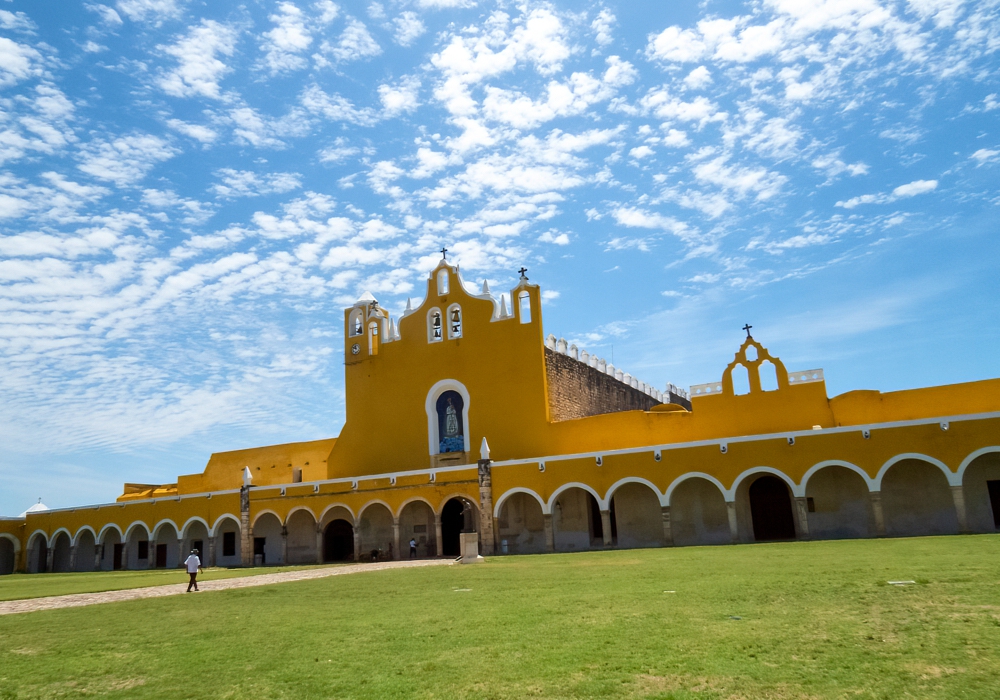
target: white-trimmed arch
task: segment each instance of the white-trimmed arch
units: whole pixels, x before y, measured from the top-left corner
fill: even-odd
[[[469,421],[470,395],[463,383],[453,379],[444,379],[435,383],[428,392],[425,401],[425,410],[428,422],[428,437],[429,455],[435,455],[439,454],[440,441],[437,434],[438,428],[438,419],[436,403],[441,394],[450,390],[456,391],[463,398],[463,408],[462,412],[464,448],[465,452],[470,452],[470,435],[471,431]]]
[[[20,540],[11,533],[0,533],[0,538],[12,542],[14,552],[16,556],[20,551],[21,547]]]
[[[101,544],[106,532],[110,530],[115,530],[118,534],[119,538],[123,543],[125,540],[124,533],[118,525],[112,522],[104,525],[99,532],[97,538],[97,543]]]
[[[401,517],[403,511],[407,505],[418,501],[426,504],[435,515],[434,506],[427,499],[421,496],[415,496],[404,500],[398,509],[394,514],[394,517],[397,518]]]
[[[328,505],[324,508],[318,521],[316,522],[320,523],[324,522],[327,515],[330,511],[336,508],[343,508],[351,515],[352,525],[357,522],[357,518],[352,508],[344,503],[339,502]]]
[[[1000,446],[990,446],[978,449],[968,455],[961,463],[957,472],[957,480],[958,484],[962,484],[964,479],[964,474],[968,467],[974,460],[983,455],[991,453],[996,453],[1000,452]]]
[[[207,521],[198,516],[191,516],[184,524],[180,532],[181,539],[189,539],[189,528],[195,523],[200,523],[205,527],[206,533],[211,533],[211,528]]]
[[[446,504],[451,500],[455,498],[467,501],[477,508],[479,507],[478,499],[473,498],[464,492],[456,491],[443,498],[440,502],[439,508],[434,511],[437,516],[440,517]]]
[[[494,516],[499,518],[502,506],[508,498],[518,493],[523,493],[529,495],[535,499],[541,508],[543,515],[549,513],[548,506],[539,494],[529,488],[521,487],[514,487],[504,492],[496,501],[494,509]]]
[[[28,550],[32,549],[35,541],[35,536],[41,535],[44,539],[46,543],[46,547],[49,547],[50,540],[47,533],[42,529],[36,529],[26,540]]]
[[[242,524],[239,518],[230,513],[226,513],[219,515],[214,522],[209,534],[211,537],[215,537],[218,531],[220,526],[224,521],[229,520],[233,521],[236,525],[238,529],[242,532]]]
[[[381,499],[374,499],[365,503],[365,504],[359,511],[357,517],[357,522],[359,523],[367,510],[374,505],[381,505],[387,509],[391,517],[395,520],[394,512],[391,506],[385,501]]]
[[[741,483],[746,479],[756,474],[768,474],[776,476],[783,480],[788,485],[794,497],[804,497],[804,490],[799,487],[792,479],[783,472],[775,468],[766,466],[758,466],[746,470],[739,475],[735,480],[732,486],[725,494],[727,501],[735,501],[737,491]]]
[[[593,495],[602,510],[608,510],[609,506],[593,488],[588,485],[581,482],[569,482],[557,488],[551,495],[547,505],[547,509],[543,512],[550,515],[559,495],[571,488],[580,488]]]
[[[303,505],[299,505],[294,507],[290,509],[282,523],[283,526],[286,526],[290,519],[293,514],[299,511],[307,511],[312,517],[315,523],[319,522],[316,518],[316,516],[312,509],[307,506]]]
[[[70,541],[71,547],[74,543],[74,539],[72,533],[65,527],[60,527],[52,533],[50,540],[54,544],[60,534],[65,533]]]
[[[71,537],[71,545],[76,546],[80,536],[84,531],[89,531],[94,538],[96,544],[100,543],[97,534],[91,526],[87,525],[82,525],[84,526],[79,527],[75,534]]]
[[[128,541],[133,530],[138,526],[140,526],[146,531],[147,537],[151,538],[151,531],[147,524],[144,521],[138,520],[134,521],[126,528],[123,540]]]
[[[150,539],[155,542],[158,538],[159,531],[162,526],[166,524],[172,525],[179,539],[181,536],[181,530],[172,519],[166,518],[158,521],[151,531]]]
[[[274,516],[278,522],[280,526],[284,526],[285,522],[279,514],[273,510],[269,509],[265,509],[258,512],[255,516],[251,524],[251,529],[256,528],[258,521],[264,516],[269,514]]]
[[[615,491],[622,486],[628,483],[637,483],[649,487],[656,495],[660,503],[661,507],[668,505],[666,498],[659,490],[657,486],[650,481],[640,477],[624,477],[613,484],[608,489],[605,496],[604,503],[610,504]]]
[[[688,472],[677,477],[669,486],[666,491],[664,498],[664,505],[669,506],[674,491],[685,481],[695,478],[700,478],[710,482],[716,486],[722,495],[725,501],[731,501],[728,490],[725,487],[716,477],[703,472]]]
[[[883,478],[890,468],[899,462],[910,459],[927,462],[939,468],[945,476],[950,486],[961,485],[961,481],[957,474],[953,473],[943,462],[935,458],[919,453],[902,453],[891,458],[882,465],[875,479],[875,490],[880,491]]]
[[[843,467],[858,474],[864,481],[868,488],[869,492],[877,490],[876,481],[861,468],[854,464],[843,460],[824,460],[814,465],[807,470],[803,476],[800,483],[801,496],[805,495],[809,479],[819,471],[827,467]]]

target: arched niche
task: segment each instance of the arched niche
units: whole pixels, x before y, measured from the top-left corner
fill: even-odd
[[[971,532],[988,533],[1000,531],[1000,446],[981,451],[965,464],[962,476],[968,526]]]
[[[645,483],[627,482],[617,487],[609,497],[610,523],[612,527],[612,541],[622,548],[658,547],[664,545],[663,517],[658,493]]]
[[[388,559],[390,546],[394,541],[392,512],[386,504],[379,502],[373,502],[365,506],[360,514],[358,526],[359,551],[357,557],[359,561],[369,561],[379,559]]]
[[[12,574],[16,569],[20,542],[14,537],[6,533],[0,533],[0,575]]]
[[[415,499],[404,505],[399,514],[400,545],[401,549],[400,556],[404,558],[411,556],[410,545],[411,540],[416,543],[416,552],[412,555],[418,558],[434,557],[438,555],[438,544],[436,540],[435,513],[431,505],[422,499]]]
[[[300,508],[291,513],[287,518],[285,526],[287,534],[287,563],[293,564],[316,563],[318,559],[317,544],[317,522],[311,511],[305,508]]]
[[[575,551],[604,548],[604,530],[599,501],[591,491],[578,486],[574,486],[560,491],[552,500],[552,520],[555,551]]]
[[[810,539],[831,539],[862,538],[876,535],[871,508],[868,484],[863,476],[846,465],[830,464],[822,467],[810,475],[805,485],[805,490]]]
[[[887,536],[914,536],[952,534],[958,533],[958,519],[948,478],[939,466],[917,458],[906,458],[893,463],[883,475],[880,483],[881,499],[886,532]]]
[[[545,553],[547,546],[545,534],[543,506],[539,499],[531,494],[519,491],[509,495],[500,503],[498,511],[498,538],[500,546],[500,553],[507,554]]]
[[[454,380],[446,379],[436,383],[428,393],[425,405],[428,424],[429,455],[438,455],[459,452],[466,452],[470,451],[469,420],[470,396],[464,385]]]
[[[731,536],[727,506],[723,492],[718,485],[708,478],[697,476],[693,476],[683,480],[674,487],[670,495],[670,514],[672,539],[675,546],[727,544],[731,542]]]
[[[269,510],[260,514],[253,523],[252,528],[256,555],[256,549],[261,549],[262,565],[272,566],[281,565],[288,563],[283,555],[282,536],[282,523],[277,515]],[[263,541],[258,547],[257,543]]]

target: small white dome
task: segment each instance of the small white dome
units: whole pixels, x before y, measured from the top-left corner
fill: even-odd
[[[24,512],[23,512],[18,516],[23,518],[29,513],[33,513],[42,512],[50,510],[50,508],[42,503],[40,498],[38,503],[34,504]]]

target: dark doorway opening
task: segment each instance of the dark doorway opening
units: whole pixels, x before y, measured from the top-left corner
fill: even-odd
[[[1000,480],[989,480],[987,484],[995,529],[1000,530]]]
[[[749,486],[749,497],[755,541],[766,541],[795,539],[795,530],[790,497],[787,485],[776,476],[761,476]]]
[[[166,568],[167,564],[167,544],[157,544],[155,552],[155,568]]]
[[[595,544],[602,545],[604,536],[603,529],[603,521],[601,517],[600,507],[597,501],[592,494],[587,493],[590,507],[591,535],[591,545]]]
[[[612,498],[609,509],[611,528],[611,538],[613,544],[617,544],[618,532],[617,534],[616,512],[615,499]]]
[[[203,544],[203,540],[192,540],[192,549],[196,551],[199,558],[202,562],[203,566],[208,566],[206,556],[204,552]],[[184,556],[183,551],[180,556]]]
[[[47,570],[47,566],[48,548],[46,542],[40,542],[37,550],[36,569],[37,573],[45,573]]]
[[[260,564],[266,564],[266,555],[265,551],[266,537],[254,537],[253,542],[255,564],[258,556],[260,557]]]
[[[453,498],[446,503],[441,516],[442,538],[442,556],[460,556],[460,535],[465,528],[465,509],[466,505],[461,499]],[[472,531],[476,528],[470,526],[468,530]]]
[[[324,532],[324,561],[349,561],[355,559],[354,544],[354,533],[352,524],[342,519],[337,519],[329,523]]]
[[[119,570],[123,569],[124,545],[123,543],[118,543],[113,545],[113,570]]]

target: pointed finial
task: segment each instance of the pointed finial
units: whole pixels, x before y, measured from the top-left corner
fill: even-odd
[[[486,437],[483,437],[480,450],[481,460],[486,461],[490,460],[490,451],[488,443]]]
[[[246,466],[243,471],[243,483],[244,487],[249,487],[252,482],[252,475],[249,466]]]
[[[746,324],[743,328],[743,330],[745,330],[747,334],[747,338],[751,338],[750,329],[752,329],[752,325]]]
[[[389,331],[388,335],[390,340],[394,340],[396,336],[396,328],[394,319],[390,316],[389,321],[390,319]]]
[[[489,294],[490,290],[488,285],[488,281],[484,279],[484,281],[482,287],[482,294]]]
[[[506,296],[502,294],[501,299],[500,318],[507,318],[508,314],[506,304]]]
[[[408,312],[412,311],[411,300],[412,299],[408,297],[405,311]]]
[[[519,271],[520,277],[520,279],[526,281],[528,280],[527,275],[526,277],[527,268],[526,268],[522,266]]]

